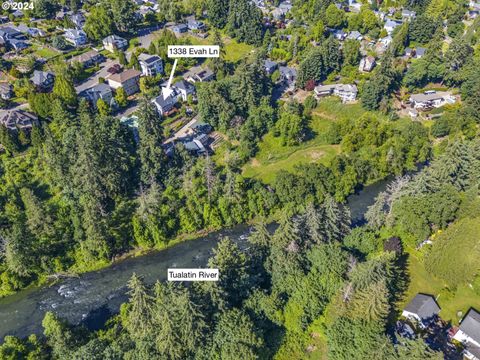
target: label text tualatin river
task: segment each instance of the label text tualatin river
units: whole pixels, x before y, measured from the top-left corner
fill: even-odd
[[[165,250],[150,253],[146,255],[127,259],[102,270],[83,274],[76,278],[69,278],[61,281],[52,286],[25,290],[0,300],[0,343],[6,335],[25,337],[31,334],[42,334],[42,328],[41,323],[46,311],[51,311],[73,324],[77,324],[81,322],[91,329],[95,329],[102,325],[107,318],[118,311],[121,304],[126,301],[126,284],[133,273],[142,276],[147,283],[153,283],[157,280],[165,280],[167,275],[167,269],[171,267],[182,268],[198,268],[206,265],[208,259],[212,254],[212,250],[222,237],[227,236],[234,241],[242,248],[247,247],[246,236],[250,230],[247,225],[240,225],[233,228],[219,231],[197,239],[184,242]],[[387,184],[387,180],[372,185],[365,188],[357,194],[349,197],[348,202],[354,223],[362,223],[364,213],[373,202],[378,193],[385,190]]]

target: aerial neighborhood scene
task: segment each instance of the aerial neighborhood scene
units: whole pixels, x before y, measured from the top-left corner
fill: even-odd
[[[52,0],[0,1],[0,360],[75,359],[167,359],[230,360],[269,359],[367,360],[480,359],[480,0]]]

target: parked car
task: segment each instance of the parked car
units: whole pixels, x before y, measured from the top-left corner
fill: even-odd
[[[111,74],[116,74],[121,72],[123,68],[122,67],[120,64],[116,64],[107,69],[107,72]]]

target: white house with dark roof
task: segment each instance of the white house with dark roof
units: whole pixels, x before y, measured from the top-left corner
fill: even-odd
[[[314,92],[317,97],[321,97],[333,95],[333,96],[337,96],[341,98],[342,102],[350,102],[355,101],[357,96],[358,92],[356,85],[352,84],[330,84],[328,85],[319,85],[315,87]]]
[[[480,313],[471,308],[467,314],[461,322],[458,330],[452,338],[456,340],[463,344],[464,347],[463,354],[465,357],[471,360],[480,360]]]
[[[423,93],[415,94],[410,95],[410,101],[415,109],[419,109],[438,108],[443,106],[447,104],[454,104],[456,101],[456,97],[449,92],[445,91],[439,91],[439,92],[431,90],[432,91],[427,91]]]
[[[65,29],[65,33],[64,36],[65,40],[71,44],[76,47],[87,44],[87,38],[86,34],[83,30],[73,29]]]
[[[109,106],[113,97],[113,93],[112,89],[106,83],[101,83],[83,91],[79,95],[87,99],[95,106],[98,100],[101,99]]]
[[[105,38],[104,38],[102,42],[105,49],[113,53],[114,52],[118,50],[123,50],[127,48],[128,46],[128,41],[125,39],[119,36],[115,35],[111,35]]]
[[[158,74],[162,74],[163,72],[163,64],[162,60],[159,56],[142,53],[138,57],[139,63],[141,67],[143,76],[154,76]]]
[[[402,312],[402,316],[403,316],[418,323],[420,327],[425,328],[427,327],[429,323],[437,317],[440,310],[440,308],[437,303],[433,296],[419,293],[410,301]]]
[[[173,85],[174,89],[177,90],[179,99],[182,99],[182,101],[186,101],[188,100],[188,96],[195,94],[195,86],[188,82],[184,80],[180,80]]]
[[[176,92],[174,90],[174,92],[165,97],[165,93],[163,93],[152,100],[152,102],[155,106],[157,110],[160,115],[163,115],[167,113],[173,109],[178,100],[178,96]]]

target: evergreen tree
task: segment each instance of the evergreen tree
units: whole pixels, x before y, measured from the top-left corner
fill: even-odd
[[[139,131],[139,138],[138,153],[140,158],[141,168],[141,179],[144,184],[151,184],[155,182],[162,183],[166,174],[165,165],[166,167],[166,159],[164,151],[162,147],[163,131],[160,118],[153,104],[146,99],[142,99],[140,105],[138,114],[139,120],[138,133]]]
[[[229,11],[227,25],[227,30],[230,35],[236,38],[241,42],[245,42],[249,44],[260,45],[263,37],[262,28],[262,13],[255,5],[247,0],[230,0]]]
[[[128,66],[133,69],[140,71],[141,69],[141,67],[136,53],[132,53],[129,64]]]
[[[111,2],[110,6],[113,16],[113,20],[115,25],[120,32],[128,32],[135,28],[137,24],[137,16],[135,12],[135,3],[131,0],[110,0]]]
[[[122,309],[122,323],[129,333],[132,338],[141,340],[146,338],[154,330],[152,317],[154,304],[154,298],[149,293],[141,278],[134,273],[127,284],[128,288],[129,301],[124,306]]]
[[[228,0],[207,0],[207,11],[209,16],[209,20],[211,24],[215,27],[220,29],[226,26],[229,9],[229,5],[230,1]]]
[[[128,63],[127,59],[126,58],[125,52],[121,51],[123,50],[118,50],[117,52],[117,56],[119,60],[119,62],[122,66],[126,66]]]
[[[247,315],[237,309],[233,309],[222,314],[216,327],[209,355],[209,359],[222,359],[226,360],[247,359],[257,359],[258,355],[264,344],[262,337],[258,334],[254,324]]]
[[[75,106],[77,103],[77,95],[72,81],[70,77],[66,71],[61,72],[57,72],[56,75],[52,94],[58,98],[58,99],[62,100],[65,105],[70,106]]]

